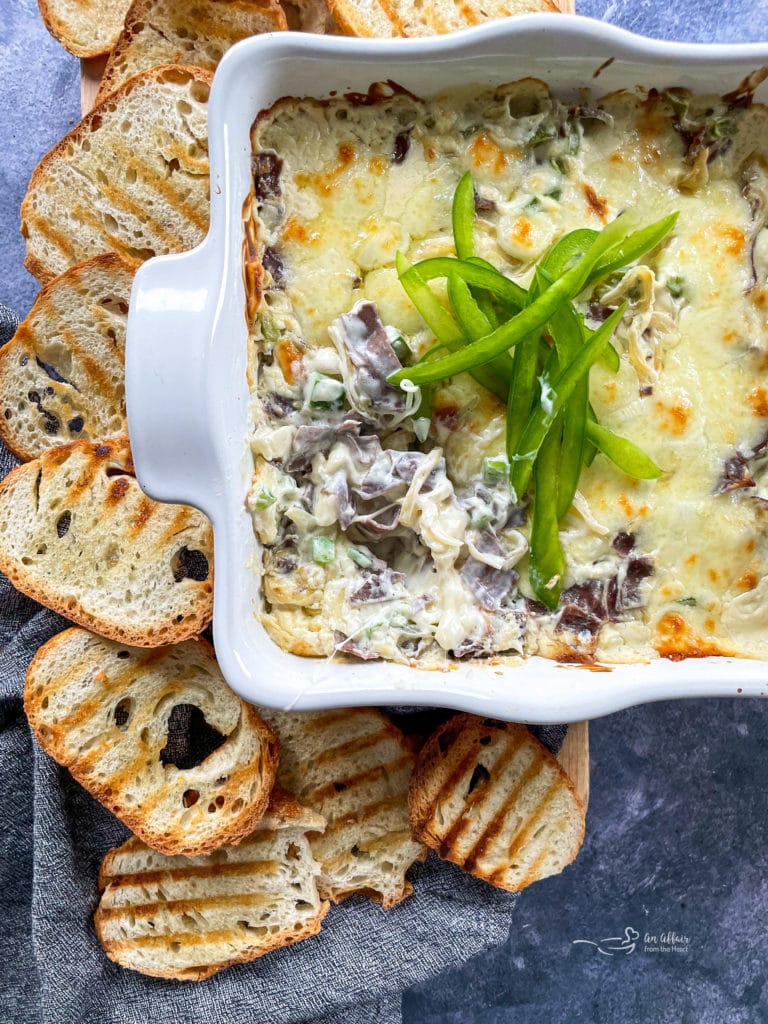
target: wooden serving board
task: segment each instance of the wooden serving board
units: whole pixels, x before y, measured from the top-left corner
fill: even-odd
[[[589,742],[587,722],[579,722],[570,726],[558,759],[573,781],[586,807],[589,796]],[[81,107],[83,115],[91,109],[104,69],[105,59],[81,60]],[[566,13],[572,13],[574,9],[574,0],[557,0],[559,8]]]

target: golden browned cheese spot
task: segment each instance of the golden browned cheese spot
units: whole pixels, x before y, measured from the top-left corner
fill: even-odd
[[[680,436],[686,432],[692,411],[690,406],[681,402],[670,405],[659,400],[656,404],[656,409],[659,416],[660,426],[662,430],[675,436]]]
[[[680,614],[675,612],[668,612],[658,621],[656,629],[657,635],[654,641],[654,647],[661,656],[677,662],[686,658],[697,658],[713,656],[728,655],[732,653],[721,645],[709,639],[697,637]]]
[[[606,198],[597,195],[594,189],[591,185],[584,183],[583,188],[584,194],[587,201],[588,209],[595,214],[605,223],[608,216],[608,202]]]
[[[768,417],[768,394],[765,387],[760,385],[751,390],[748,396],[748,401],[753,412],[756,417],[764,418]]]
[[[480,132],[473,141],[471,155],[472,163],[475,168],[487,170],[496,175],[501,174],[507,166],[508,156],[494,140],[485,132]]]
[[[284,377],[288,383],[293,384],[301,375],[303,371],[303,359],[301,350],[297,347],[295,343],[289,339],[284,339],[276,345],[275,353]]]
[[[343,173],[353,162],[355,158],[355,148],[351,142],[343,142],[338,145],[337,163],[326,171],[317,173],[302,172],[296,175],[295,181],[300,187],[309,186],[319,193],[326,196],[331,194],[335,188],[339,178]]]

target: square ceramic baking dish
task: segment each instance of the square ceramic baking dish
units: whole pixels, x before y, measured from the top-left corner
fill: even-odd
[[[437,705],[526,722],[562,722],[598,716],[639,702],[688,696],[765,695],[768,681],[768,663],[722,657],[618,666],[605,670],[532,658],[516,668],[464,663],[448,671],[422,671],[385,662],[345,662],[303,658],[283,652],[267,635],[255,614],[259,606],[258,548],[244,501],[253,468],[247,442],[249,392],[246,381],[246,327],[243,276],[243,208],[252,185],[249,130],[257,114],[284,95],[322,97],[332,93],[365,92],[373,82],[390,79],[423,97],[459,85],[489,86],[531,75],[543,79],[559,94],[574,94],[579,87],[593,86],[599,95],[619,88],[680,86],[707,92],[733,90],[750,72],[768,63],[768,45],[704,46],[651,41],[585,18],[534,14],[433,39],[380,41],[281,33],[252,38],[230,49],[216,73],[209,104],[211,223],[207,239],[192,252],[150,260],[137,272],[130,306],[126,364],[128,420],[138,478],[145,491],[158,500],[194,504],[211,517],[215,534],[214,639],[219,662],[230,685],[247,700],[281,708],[308,709],[365,704]]]

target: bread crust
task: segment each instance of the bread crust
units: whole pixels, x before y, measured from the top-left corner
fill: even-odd
[[[74,282],[82,275],[98,270],[118,274],[133,274],[140,264],[134,260],[127,260],[113,253],[105,253],[77,263],[43,285],[26,317],[20,324],[12,340],[0,349],[0,405],[5,393],[7,401],[15,397],[9,392],[7,380],[11,374],[11,364],[20,352],[33,352],[37,350],[37,334],[34,325],[38,318],[48,315],[56,316],[55,308],[50,315],[46,308],[49,303],[55,307],[54,299],[59,289]],[[0,415],[0,437],[10,451],[23,463],[40,456],[41,452],[24,447],[17,432],[13,430],[6,418]]]
[[[73,25],[55,11],[53,0],[38,0],[39,11],[48,31],[69,53],[78,58],[85,59],[102,56],[110,52],[119,35],[121,25],[117,25],[116,30],[100,41],[95,37],[88,43],[81,43],[76,39]],[[93,19],[102,21],[106,12],[114,12],[121,22],[120,14],[126,12],[131,0],[115,0],[99,6],[99,19],[94,12]],[[114,11],[115,6],[118,10]]]
[[[100,784],[83,764],[66,749],[66,736],[78,721],[72,721],[58,727],[50,723],[43,712],[43,703],[49,696],[41,677],[46,674],[46,667],[63,651],[65,660],[68,646],[81,639],[85,631],[74,626],[55,636],[38,650],[27,671],[24,692],[24,709],[39,745],[57,762],[67,768],[75,779],[104,806],[119,818],[147,845],[163,854],[192,856],[206,854],[225,844],[236,845],[253,832],[266,812],[276,775],[279,756],[278,740],[274,731],[258,714],[253,706],[232,695],[239,704],[245,727],[257,738],[260,754],[258,770],[262,777],[261,789],[251,803],[245,802],[242,811],[230,819],[226,829],[195,842],[182,830],[161,835],[147,824],[140,805],[133,809],[120,802],[120,793],[113,777]],[[236,770],[219,788],[219,793],[224,799],[237,793],[237,786],[244,771],[256,771],[255,766],[245,765]],[[215,655],[212,647],[202,636],[186,642],[194,645],[215,666]],[[178,647],[159,647],[150,653],[151,664],[156,665],[172,650],[178,652]],[[286,795],[276,805],[277,813],[297,815]],[[149,755],[158,757],[159,751],[147,750]],[[191,773],[188,779],[190,786],[196,785]],[[103,700],[106,704],[110,698],[108,693]],[[140,675],[130,685],[140,680]]]
[[[193,80],[211,88],[213,73],[200,68],[172,64],[155,67],[134,76],[92,108],[71,131],[61,139],[42,157],[33,170],[27,190],[21,205],[21,234],[27,241],[27,251],[24,262],[25,268],[43,284],[50,282],[57,274],[30,249],[29,221],[34,214],[33,203],[36,192],[45,178],[51,165],[60,160],[66,160],[66,153],[69,147],[79,148],[84,138],[100,128],[104,112],[113,110],[136,89],[150,82],[174,81],[178,83]],[[84,261],[82,254],[78,257],[70,243],[69,250],[71,265]],[[114,244],[113,251],[123,258],[133,259],[126,246],[120,252]]]
[[[414,838],[436,851],[441,858],[456,864],[465,871],[508,891],[519,891],[540,877],[530,872],[518,884],[510,885],[503,878],[504,865],[489,871],[483,870],[472,855],[466,857],[452,838],[453,826],[447,826],[436,812],[439,797],[447,799],[464,778],[480,764],[479,755],[497,737],[503,741],[509,740],[518,747],[525,745],[535,750],[538,760],[552,770],[558,783],[567,790],[574,805],[573,813],[577,826],[568,858],[561,865],[560,870],[575,859],[583,841],[585,830],[585,811],[583,803],[572,781],[549,750],[522,724],[480,718],[469,714],[459,714],[442,724],[429,738],[417,758],[409,789],[409,814],[411,831]],[[467,821],[466,812],[471,805],[471,798],[467,794],[463,811],[455,820],[454,825]]]
[[[134,38],[139,34],[151,17],[153,11],[157,5],[157,0],[133,0],[126,14],[123,29],[111,49],[95,100],[97,105],[120,86],[120,61],[131,48]],[[258,12],[271,18],[274,23],[269,31],[283,31],[288,29],[285,13],[276,0],[227,0],[226,6],[228,10],[236,10],[246,18],[250,12]],[[216,0],[216,6],[220,6],[220,0]],[[211,0],[205,0],[213,7]]]
[[[409,32],[401,17],[397,13],[398,4],[379,1],[382,19],[388,21],[392,30],[387,37],[408,37],[439,34],[448,31],[454,31],[461,27],[466,27],[486,21],[514,15],[518,13],[530,13],[533,7],[544,13],[560,13],[560,8],[551,0],[536,0],[535,4],[524,2],[525,11],[505,10],[497,15],[488,17],[478,11],[472,11],[472,17],[464,13],[465,23],[450,29],[443,28],[439,31]],[[337,25],[343,34],[364,38],[371,38],[384,36],[372,19],[366,17],[358,0],[327,0],[329,8]],[[516,6],[514,0],[509,6]]]
[[[158,624],[151,633],[89,611],[75,596],[58,594],[53,586],[29,573],[22,562],[0,543],[0,569],[17,589],[40,604],[101,635],[116,642],[142,647],[155,647],[159,645],[176,643],[197,635],[210,623],[212,616],[213,571],[212,566],[212,536],[209,525],[206,542],[210,570],[208,580],[197,588],[195,605],[190,607],[182,621],[168,621]],[[2,508],[6,495],[29,476],[55,472],[72,452],[87,452],[100,464],[112,460],[125,469],[125,476],[132,478],[137,490],[127,438],[123,436],[99,443],[75,442],[49,450],[38,459],[22,464],[10,472],[0,484],[0,522],[4,515],[15,515],[15,510]],[[144,499],[153,506],[160,507],[149,499]],[[189,509],[190,514],[198,515],[197,511]],[[187,506],[174,506],[181,510]]]

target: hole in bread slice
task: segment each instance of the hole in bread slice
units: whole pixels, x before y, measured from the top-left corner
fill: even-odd
[[[225,742],[227,737],[209,724],[201,710],[193,704],[177,704],[172,708],[168,720],[167,742],[160,752],[160,761],[165,767],[172,765],[181,770],[187,770],[198,766]]]

